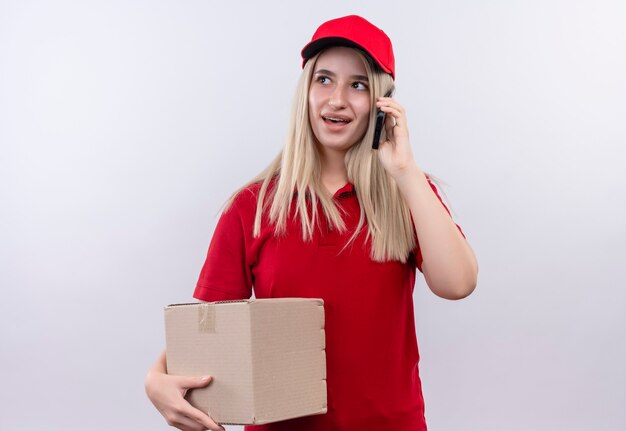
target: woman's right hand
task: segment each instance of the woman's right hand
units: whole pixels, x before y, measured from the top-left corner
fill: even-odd
[[[145,387],[146,393],[153,404],[166,420],[169,425],[184,431],[202,431],[206,430],[219,431],[224,431],[223,427],[216,423],[206,414],[192,406],[184,397],[188,389],[204,387],[208,385],[212,379],[210,376],[196,377],[175,376],[166,374],[165,369],[165,355],[163,354],[152,369],[148,373],[145,380]]]

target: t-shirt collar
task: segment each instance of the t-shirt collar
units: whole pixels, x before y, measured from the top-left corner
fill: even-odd
[[[334,195],[333,194],[333,198],[338,198],[342,196],[343,195],[349,195],[354,193],[354,188],[353,184],[352,184],[348,182],[348,183],[336,191]]]

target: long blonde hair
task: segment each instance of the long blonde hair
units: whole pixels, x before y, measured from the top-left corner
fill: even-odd
[[[264,214],[269,216],[269,222],[275,225],[275,236],[285,235],[287,219],[290,215],[292,204],[295,198],[295,216],[300,219],[303,241],[310,241],[320,216],[324,216],[332,228],[342,232],[346,230],[340,209],[321,183],[321,161],[309,121],[308,94],[318,54],[307,61],[296,88],[286,142],[282,151],[262,172],[233,194],[227,207],[237,194],[252,184],[261,182],[257,203],[253,232],[254,236],[259,237]],[[393,79],[377,67],[367,55],[355,50],[363,60],[369,81],[371,104],[371,110],[368,129],[360,142],[352,146],[348,151],[345,159],[349,181],[354,185],[361,211],[358,224],[346,246],[354,241],[362,228],[367,225],[367,239],[371,239],[371,258],[375,261],[399,260],[404,263],[416,245],[410,211],[402,198],[395,182],[384,169],[371,145],[374,133],[376,109],[375,100],[395,88]],[[318,204],[322,210],[319,215]]]

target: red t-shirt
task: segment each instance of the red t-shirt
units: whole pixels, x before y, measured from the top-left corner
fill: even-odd
[[[360,208],[352,185],[348,184],[336,192],[334,199],[345,211],[344,220],[348,231],[343,234],[329,228],[320,208],[319,228],[315,232],[311,241],[303,242],[299,218],[288,220],[286,236],[274,237],[274,227],[264,220],[259,237],[253,238],[253,227],[259,184],[247,188],[236,197],[231,207],[222,214],[214,233],[194,294],[195,298],[206,301],[250,298],[253,286],[256,298],[289,297],[311,297],[324,299],[326,344],[328,402],[328,413],[264,425],[245,427],[251,431],[352,431],[356,430],[419,431],[426,430],[422,392],[418,369],[419,356],[414,323],[413,290],[420,252],[416,250],[405,264],[398,261],[376,262],[370,259],[370,244],[365,239],[367,230],[366,226],[350,246],[342,250],[358,223]]]

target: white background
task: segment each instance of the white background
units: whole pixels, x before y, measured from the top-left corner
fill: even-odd
[[[419,278],[415,290],[416,316],[427,417],[431,430],[626,430],[626,284],[623,277],[626,258],[626,5],[623,1],[591,0],[296,2],[262,1],[0,1],[0,410],[0,430],[106,430],[169,429],[143,393],[143,377],[163,346],[162,306],[190,299],[221,206],[233,190],[263,168],[283,145],[291,98],[300,70],[299,52],[321,21],[358,12],[385,30],[394,41],[397,61],[397,98],[407,109],[414,153],[421,167],[444,180],[453,211],[480,259],[479,287],[464,301],[452,302],[436,298]]]

